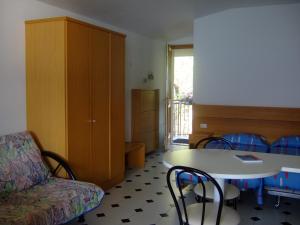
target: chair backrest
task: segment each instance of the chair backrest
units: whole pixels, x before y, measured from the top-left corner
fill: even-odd
[[[168,170],[167,177],[167,184],[174,202],[177,212],[179,219],[179,221],[180,225],[184,225],[189,224],[188,216],[187,211],[185,200],[182,189],[182,187],[180,179],[180,175],[184,173],[186,174],[190,174],[193,176],[199,176],[204,177],[209,181],[211,181],[213,185],[217,188],[219,195],[220,200],[216,217],[216,225],[220,224],[221,215],[223,206],[223,199],[224,199],[222,190],[218,183],[217,183],[215,179],[205,172],[197,169],[183,166],[174,166]],[[178,189],[180,194],[180,198],[182,203],[183,213],[179,205],[179,201],[176,196],[174,191],[173,186],[176,186]],[[203,225],[205,220],[205,212],[206,200],[201,203],[203,204],[202,211],[201,221],[201,225]],[[177,185],[172,185],[171,182],[171,176],[172,172],[177,172],[176,179]],[[202,185],[203,191],[203,199],[207,198],[206,197],[206,190],[204,182],[200,178],[199,180],[200,184]],[[183,217],[184,214],[184,219]]]
[[[42,160],[40,151],[29,132],[23,132],[14,134],[2,136],[0,138],[0,197],[4,197],[14,191],[21,191],[46,180],[50,173],[48,169]]]
[[[195,148],[197,148],[202,145],[203,145],[203,148],[223,149],[229,149],[233,150],[233,146],[232,145],[229,141],[224,138],[220,137],[208,137],[203,139],[202,139],[197,142],[195,146]]]
[[[272,153],[282,154],[295,155],[300,155],[300,135],[294,135],[292,136],[284,136],[272,143],[270,151]]]
[[[234,134],[226,134],[222,136],[222,137],[230,142],[235,150],[249,151],[262,152],[266,153],[269,152],[270,147],[266,140],[263,136],[255,134],[247,133],[236,133]]]

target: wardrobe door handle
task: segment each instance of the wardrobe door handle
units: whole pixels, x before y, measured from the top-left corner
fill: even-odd
[[[92,120],[92,123],[96,123],[96,120]]]

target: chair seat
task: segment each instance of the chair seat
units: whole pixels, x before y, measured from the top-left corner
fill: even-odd
[[[103,198],[104,193],[102,189],[93,184],[58,178],[49,178],[46,182],[34,186],[26,190],[12,193],[8,196],[6,198],[0,199],[0,224],[21,225],[52,225],[65,223],[98,206]]]
[[[240,196],[240,190],[235,186],[231,184],[226,183],[225,186],[224,196],[224,200],[231,200],[236,198]],[[213,199],[214,197],[214,185],[210,182],[205,182],[206,195],[206,199]],[[203,197],[203,188],[201,184],[199,182],[194,188],[194,192],[199,196]]]
[[[196,203],[191,205],[187,206],[187,212],[189,221],[189,225],[201,225],[202,211],[203,204]],[[240,218],[237,212],[229,207],[223,206],[221,217],[220,225],[238,225],[240,221]],[[212,203],[206,203],[204,225],[214,225],[216,224],[216,220],[218,208],[218,204]]]

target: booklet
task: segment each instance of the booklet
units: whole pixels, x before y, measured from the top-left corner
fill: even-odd
[[[245,154],[247,155],[234,155],[234,157],[245,163],[262,163],[263,161],[263,160],[255,156],[250,154]]]

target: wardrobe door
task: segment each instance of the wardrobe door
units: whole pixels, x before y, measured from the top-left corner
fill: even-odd
[[[68,126],[68,159],[72,168],[78,176],[79,180],[91,180],[92,169],[91,164],[92,160],[91,151],[91,127],[92,123],[91,110],[91,88],[90,65],[90,32],[91,28],[74,22],[67,22],[67,89],[68,91],[67,96],[68,114],[67,112]]]
[[[66,132],[65,123],[66,125],[65,117],[66,113],[65,86],[65,21],[49,21],[47,22],[26,22],[26,73],[27,111],[27,129],[34,133],[42,148],[55,152],[64,157],[66,156],[66,145],[65,138]]]
[[[92,164],[93,170],[93,182],[94,182],[100,185],[109,180],[110,171],[109,168],[109,147],[110,149],[109,140],[109,68],[109,32],[93,29],[91,33],[91,66],[92,86],[93,94],[92,92],[93,100],[92,104],[93,106],[92,115],[93,120],[92,145],[92,152],[93,160]]]
[[[112,33],[111,36],[111,75],[110,82],[111,86],[110,97],[110,107],[111,126],[110,124],[111,132],[111,137],[110,141],[111,145],[110,153],[111,165],[110,167],[111,171],[111,179],[122,179],[124,175],[125,159],[124,160],[125,155],[124,150],[125,146],[125,142],[124,111],[124,78],[125,44],[125,40],[124,36],[119,35]]]

